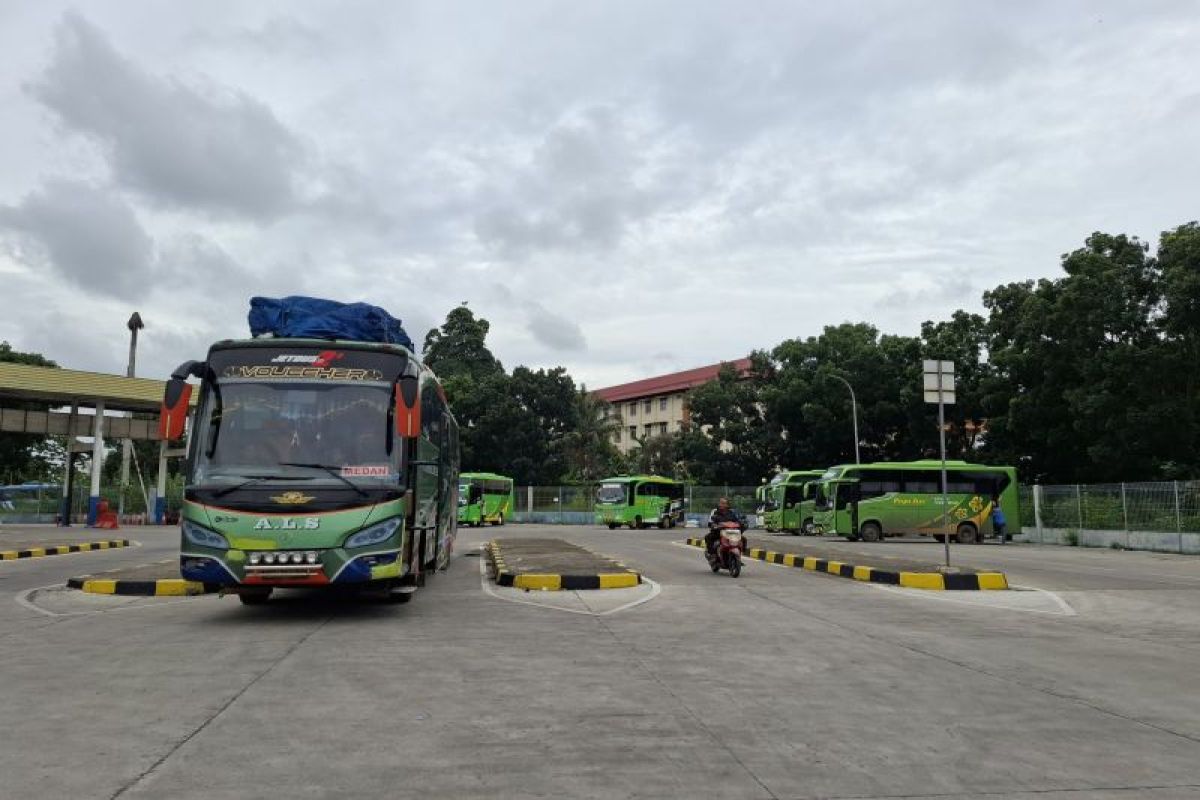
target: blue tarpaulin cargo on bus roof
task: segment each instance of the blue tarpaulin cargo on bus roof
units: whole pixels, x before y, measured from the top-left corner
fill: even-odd
[[[253,336],[268,334],[284,338],[305,338],[338,339],[399,344],[412,350],[413,344],[400,321],[381,308],[365,303],[344,303],[323,299],[300,296],[280,298],[251,297],[248,321]]]

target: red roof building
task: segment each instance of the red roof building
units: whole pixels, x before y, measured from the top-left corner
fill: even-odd
[[[595,394],[611,404],[621,421],[622,429],[615,441],[622,452],[628,452],[646,438],[680,430],[687,418],[686,391],[716,379],[721,368],[728,362],[741,376],[747,374],[752,366],[749,357],[640,380],[596,390]]]

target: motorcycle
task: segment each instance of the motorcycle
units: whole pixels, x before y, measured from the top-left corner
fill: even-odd
[[[740,574],[742,566],[742,550],[744,545],[743,528],[738,522],[724,522],[716,525],[711,529],[720,531],[720,538],[714,553],[706,548],[706,558],[713,573],[726,568],[732,577],[737,578]]]

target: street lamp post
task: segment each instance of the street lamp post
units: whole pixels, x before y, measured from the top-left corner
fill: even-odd
[[[120,479],[120,493],[118,501],[118,519],[124,514],[125,498],[129,481],[130,463],[132,452],[132,439],[126,438],[123,443],[122,461]],[[145,327],[139,313],[134,312],[126,324],[131,333],[131,337],[127,367],[127,377],[135,377],[135,366],[138,331]]]
[[[859,439],[857,420],[857,409],[855,393],[849,382],[845,379],[838,375],[833,375],[834,378],[842,382],[849,390],[852,403],[852,412],[854,441],[855,463],[860,464]]]

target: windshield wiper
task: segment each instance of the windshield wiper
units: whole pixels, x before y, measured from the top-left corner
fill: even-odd
[[[344,483],[355,491],[361,496],[365,497],[369,494],[356,484],[341,474],[341,468],[337,466],[328,465],[317,463],[289,462],[278,462],[280,466],[290,466],[294,467],[318,469],[326,471],[331,476],[336,478]]]
[[[304,480],[308,479],[301,476],[263,475],[265,476],[238,476],[241,477],[248,477],[249,479],[239,483],[218,490],[213,493],[213,497],[222,497],[237,490],[259,482],[271,480],[287,481],[294,480]]]

